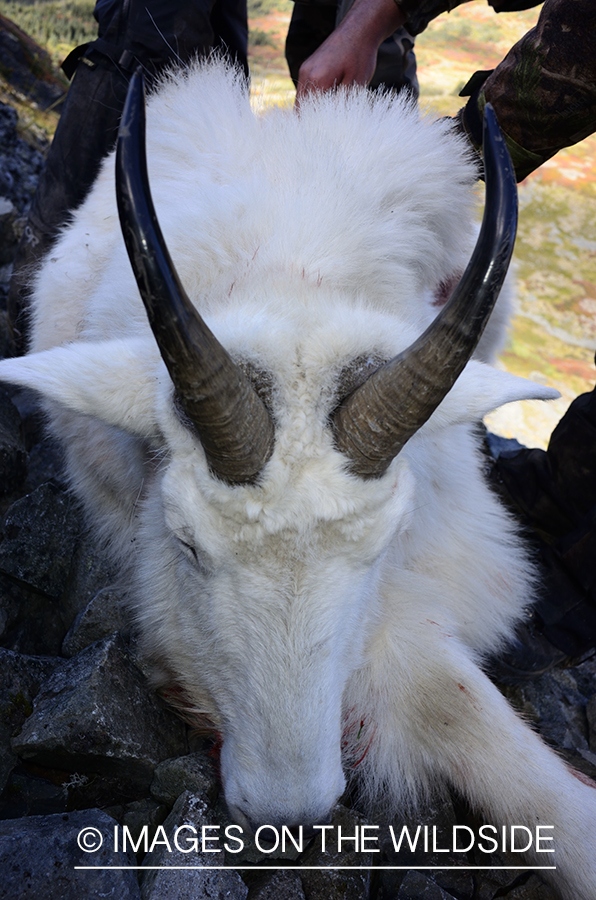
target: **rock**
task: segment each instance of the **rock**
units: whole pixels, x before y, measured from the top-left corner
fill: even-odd
[[[7,512],[4,525],[5,536],[0,548],[0,570],[57,599],[61,596],[66,586],[71,566],[73,549],[80,527],[78,508],[71,494],[50,483],[46,483],[32,493],[15,502]]]
[[[385,836],[382,845],[386,860],[392,865],[397,867],[434,866],[438,868],[430,877],[435,889],[443,890],[449,897],[453,895],[459,900],[474,900],[474,881],[471,872],[462,868],[454,869],[443,868],[439,871],[440,866],[463,866],[470,863],[465,854],[437,852],[431,850],[425,854],[422,837],[417,843],[416,850],[412,852],[407,841],[403,840],[400,851],[396,853],[388,827],[382,830]],[[451,798],[447,796],[435,798],[434,802],[412,819],[397,816],[390,824],[398,841],[405,825],[408,829],[410,834],[415,835],[419,825],[423,828],[427,826],[431,835],[433,827],[437,829],[437,847],[444,846],[443,835],[452,835],[453,826],[466,823],[459,820]],[[404,879],[403,871],[396,869],[382,872],[383,896],[395,897]],[[431,887],[422,886],[416,889],[431,891]]]
[[[306,900],[300,875],[295,871],[281,869],[273,873],[263,876],[255,881],[250,887],[247,900]]]
[[[66,622],[72,623],[78,614],[83,611],[98,593],[104,589],[114,586],[116,575],[106,553],[97,546],[97,542],[87,531],[83,531],[73,556],[69,580],[61,599],[61,608],[63,617]],[[104,637],[119,629],[120,625],[118,621],[112,628],[106,628],[102,634],[98,634],[98,638]]]
[[[60,661],[56,659],[25,656],[0,648],[0,794],[4,788],[10,773],[18,761],[11,749],[10,742],[13,734],[19,730],[32,711],[32,703],[41,685],[55,669]]]
[[[9,494],[15,492],[23,483],[27,474],[27,458],[24,444],[21,434],[21,423],[19,413],[5,390],[0,387],[0,494]],[[2,241],[0,233],[0,246]]]
[[[19,240],[17,223],[18,219],[18,211],[10,199],[0,195],[0,266],[4,266],[12,262],[15,255]]]
[[[100,810],[95,809],[65,814],[0,821],[0,869],[2,873],[0,884],[0,900],[70,900],[139,900],[140,893],[134,871],[117,869],[77,870],[74,866],[130,866],[136,864],[132,853],[113,852],[113,838],[115,821]],[[82,832],[86,828],[89,844],[101,837],[102,847],[95,852],[85,852],[79,848],[78,839],[83,839]]]
[[[38,487],[50,480],[62,487],[66,487],[67,483],[63,465],[63,454],[59,445],[50,438],[46,437],[32,446],[28,459],[28,476],[27,481],[28,493],[32,492]]]
[[[305,870],[301,875],[306,900],[342,900],[348,896],[351,900],[365,900],[369,897],[371,882],[371,870],[362,867],[371,866],[379,854],[370,852],[356,852],[354,842],[348,842],[338,847],[339,828],[343,837],[356,834],[356,827],[368,824],[362,815],[355,811],[339,805],[335,810],[332,822],[333,830],[329,832],[333,837],[327,841],[323,852],[321,839],[316,838],[308,849],[300,856],[299,861],[302,866],[316,866],[327,867],[316,870]],[[355,867],[349,870],[332,867]],[[374,842],[369,845],[375,847]]]
[[[123,607],[123,593],[116,587],[106,587],[101,590],[90,600],[85,608],[77,615],[62,644],[62,654],[69,659],[91,644],[108,636],[116,631],[122,631],[126,628],[128,623]]]
[[[518,686],[505,689],[504,693],[517,709],[539,726],[542,735],[554,746],[565,748],[581,746],[588,749],[587,727],[584,712],[586,699],[581,696],[573,672],[569,670],[556,669],[538,678]]]
[[[47,655],[52,656],[59,654],[66,630],[57,603],[51,598],[20,581],[0,572],[0,642],[7,648],[26,655],[43,656]]]
[[[5,788],[0,796],[0,820],[34,816],[43,816],[67,812],[69,809],[67,792],[62,785],[42,776],[25,771],[21,765],[17,765],[9,775]]]
[[[186,791],[206,796],[211,804],[215,803],[219,791],[216,771],[212,761],[205,752],[199,751],[185,756],[166,760],[156,767],[151,788],[151,795],[157,800],[165,803],[169,806],[173,806],[180,794]]]
[[[165,821],[169,811],[166,805],[148,798],[127,804],[120,820],[123,828],[127,828],[136,846],[143,830],[147,825],[150,842],[154,837],[157,827]],[[138,858],[141,863],[143,853],[139,852]]]
[[[396,900],[454,900],[453,895],[446,892],[429,877],[425,873],[416,871],[409,871],[403,880],[398,891]]]
[[[187,791],[180,796],[163,826],[164,840],[143,858],[143,866],[163,866],[164,868],[144,871],[141,882],[141,900],[211,900],[217,898],[228,900],[244,900],[249,890],[235,870],[216,870],[205,868],[190,868],[190,866],[222,866],[224,862],[223,841],[212,839],[201,846],[202,829],[207,827],[206,836],[212,838],[221,834],[221,830],[216,830],[215,818],[205,798]],[[175,841],[176,829],[190,825],[178,833],[178,848]],[[193,842],[196,838],[199,849],[194,849]],[[188,867],[174,870],[173,866]]]
[[[157,698],[134,663],[122,639],[116,634],[86,649],[58,668],[43,686],[35,701],[33,712],[24,724],[21,733],[12,741],[12,750],[22,758],[43,766],[81,773],[97,773],[124,779],[134,788],[142,789],[149,788],[156,765],[163,760],[187,752],[186,728]]]
[[[7,17],[0,15],[0,53],[3,63],[3,77],[16,90],[27,95],[34,103],[42,108],[46,108],[53,104],[63,96],[67,88],[66,78],[53,67],[49,53]]]
[[[560,894],[544,882],[536,875],[530,875],[530,877],[522,883],[513,887],[505,896],[505,900],[560,900]]]

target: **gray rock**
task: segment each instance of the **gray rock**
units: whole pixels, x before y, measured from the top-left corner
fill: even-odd
[[[24,481],[27,474],[27,458],[21,432],[21,423],[19,413],[5,390],[0,387],[0,494],[14,493]],[[0,246],[2,241],[0,236]]]
[[[589,750],[586,710],[588,700],[579,670],[565,669],[554,669],[539,678],[518,686],[501,688],[509,700],[524,716],[537,725],[543,737],[553,746],[563,749]]]
[[[62,618],[58,604],[51,598],[19,580],[0,572],[0,638],[4,646],[17,652],[29,655],[39,656],[59,654],[66,630]]]
[[[4,266],[11,262],[16,252],[19,240],[17,223],[18,219],[18,211],[10,199],[0,195],[0,266]]]
[[[139,900],[140,893],[134,871],[129,869],[77,870],[74,866],[131,866],[136,863],[132,855],[113,851],[113,838],[115,821],[100,810],[93,809],[65,814],[0,821],[0,900],[70,900]],[[85,852],[79,848],[77,839],[83,829],[97,829],[88,833],[91,840],[101,835],[102,847],[95,853]]]
[[[165,821],[169,811],[167,806],[149,798],[127,804],[120,819],[123,828],[127,828],[136,847],[143,830],[147,828],[149,842],[154,838],[157,827]],[[140,863],[144,851],[140,851],[138,857]]]
[[[439,867],[463,866],[469,864],[466,854],[460,853],[434,851],[424,852],[423,838],[417,842],[416,849],[413,853],[407,842],[403,841],[399,852],[395,851],[388,827],[382,830],[386,838],[383,842],[383,848],[387,861],[397,867],[434,866],[438,868],[429,877],[435,886],[460,900],[472,900],[474,896],[474,880],[471,872],[462,868],[452,869]],[[438,797],[414,818],[397,817],[390,823],[398,840],[402,832],[402,827],[407,826],[411,835],[415,835],[418,826],[428,826],[430,836],[434,826],[437,830],[437,847],[446,846],[444,836],[451,840],[453,825],[464,824],[457,819],[451,797]],[[383,896],[393,897],[397,894],[403,878],[403,872],[397,870],[382,872]],[[485,860],[476,864],[487,864]]]
[[[260,878],[251,885],[248,895],[248,900],[306,900],[300,875],[296,871],[281,869],[273,873]]]
[[[201,845],[202,828],[218,825],[205,798],[185,791],[178,799],[163,828],[168,844],[164,842],[144,857],[143,865],[163,868],[144,871],[141,882],[142,900],[217,900],[245,900],[248,890],[237,871],[203,868],[224,865],[223,840],[207,842],[204,849]],[[191,826],[180,831],[178,838],[179,849],[175,843],[176,830],[184,826]],[[221,830],[205,832],[209,836],[222,835]],[[198,851],[194,850],[191,841],[198,839]],[[173,869],[174,865],[186,867],[182,869]],[[209,847],[217,852],[206,852]],[[188,847],[191,852],[184,852]]]
[[[169,806],[173,806],[180,794],[186,791],[206,796],[211,804],[215,803],[219,791],[217,775],[213,763],[206,753],[201,750],[188,755],[166,760],[156,767],[151,788],[151,795],[157,800],[165,803]]]
[[[0,649],[0,794],[4,788],[10,773],[18,761],[10,746],[11,738],[21,727],[32,710],[32,703],[39,690],[40,686],[56,668],[60,661],[56,659],[24,656],[5,649]]]
[[[76,657],[60,666],[43,686],[34,704],[34,711],[24,724],[21,733],[12,741],[12,750],[24,759],[33,761],[42,766],[83,773],[93,772],[126,779],[131,786],[144,789],[151,783],[155,766],[164,759],[187,752],[186,728],[154,694],[135,665],[122,639],[117,634],[88,648]]]
[[[124,612],[122,600],[123,594],[117,587],[106,587],[99,591],[78,614],[65,637],[62,647],[62,654],[69,659],[91,644],[110,635],[116,631],[123,631],[128,625]]]
[[[17,135],[18,116],[13,107],[0,102],[0,194],[13,204],[19,216],[24,217],[28,210],[44,161],[43,154]]]
[[[78,542],[73,558],[69,581],[61,599],[61,607],[64,620],[69,623],[73,622],[76,616],[86,608],[91,601],[100,591],[113,586],[117,576],[106,554],[102,549],[97,547],[97,541],[84,529]],[[119,624],[115,624],[97,638],[103,637],[119,629]]]
[[[4,527],[5,536],[0,548],[0,570],[36,588],[51,597],[59,598],[65,588],[71,567],[73,550],[80,527],[78,510],[73,495],[48,482],[35,491],[12,504],[6,515]]]
[[[0,820],[37,816],[44,816],[67,812],[69,809],[67,793],[62,785],[53,782],[41,776],[28,774],[20,766],[16,766],[10,774],[3,792],[0,796]],[[85,804],[86,808],[91,805]]]
[[[531,875],[528,880],[512,888],[505,896],[505,900],[560,900],[560,894],[548,885],[537,875]]]
[[[35,443],[31,448],[28,458],[28,475],[26,484],[29,493],[50,480],[62,487],[67,487],[66,477],[64,471],[63,453],[59,445],[50,438],[46,438]]]
[[[368,900],[371,884],[371,870],[363,867],[372,866],[378,853],[355,851],[354,841],[339,846],[340,827],[342,837],[355,834],[357,827],[368,824],[365,818],[354,810],[338,805],[334,812],[331,831],[326,833],[332,836],[326,843],[323,852],[321,839],[316,838],[308,849],[300,856],[299,861],[302,866],[317,866],[326,867],[316,870],[304,870],[301,875],[304,892],[307,900],[342,900],[348,896],[351,900]],[[347,869],[330,867],[352,867]]]
[[[558,894],[545,884],[541,877],[537,873],[519,872],[514,868],[524,864],[519,858],[517,854],[496,852],[488,857],[476,849],[471,855],[470,864],[482,866],[492,866],[493,868],[483,871],[474,873],[475,885],[474,900],[494,900],[494,898],[505,898],[516,897],[514,891],[524,888],[530,893],[519,895],[526,900],[560,900]]]
[[[453,895],[448,893],[444,890],[429,877],[425,873],[417,871],[408,871],[401,884],[397,896],[397,900],[454,900]]]

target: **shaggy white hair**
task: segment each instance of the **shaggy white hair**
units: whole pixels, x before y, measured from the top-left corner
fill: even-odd
[[[31,353],[0,364],[0,378],[38,389],[45,397],[53,428],[65,446],[71,480],[98,532],[109,538],[114,554],[130,572],[132,605],[156,668],[156,683],[178,685],[192,711],[210,718],[223,735],[222,770],[226,799],[237,820],[251,825],[324,821],[354,766],[366,797],[398,809],[451,782],[496,824],[554,825],[558,886],[566,900],[592,900],[596,894],[596,791],[579,780],[512,710],[478,665],[484,655],[502,646],[531,600],[534,574],[514,526],[484,482],[474,425],[486,412],[510,400],[555,394],[486,365],[501,336],[503,315],[449,394],[378,480],[350,475],[328,427],[342,374],[357,358],[388,359],[409,345],[437,315],[436,296],[464,269],[474,243],[474,165],[448,124],[421,116],[408,101],[352,90],[308,98],[297,113],[276,109],[255,117],[240,76],[220,64],[197,65],[167,77],[148,105],[148,163],[154,201],[168,247],[189,297],[230,354],[262,374],[275,427],[275,448],[256,485],[229,486],[210,473],[198,437],[182,423],[173,405],[173,388],[147,322],[121,238],[113,189],[113,157],[108,158],[90,194],[36,276]]]

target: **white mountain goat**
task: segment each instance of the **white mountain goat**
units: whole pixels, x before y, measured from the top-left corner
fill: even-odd
[[[276,109],[255,117],[240,77],[220,64],[204,64],[168,77],[148,105],[148,163],[157,224],[145,174],[142,81],[135,75],[123,120],[117,168],[122,226],[139,289],[122,240],[113,183],[114,156],[38,273],[33,304],[33,339],[29,356],[0,363],[1,378],[40,391],[67,455],[70,478],[92,521],[129,573],[133,608],[160,685],[174,685],[192,714],[209,719],[222,736],[221,767],[225,798],[235,820],[248,827],[324,823],[353,772],[366,798],[399,810],[450,782],[496,825],[554,826],[556,883],[567,900],[596,898],[596,790],[576,776],[511,709],[481,669],[482,658],[504,645],[532,595],[534,575],[514,525],[484,482],[474,425],[487,411],[511,400],[556,394],[470,358],[506,272],[515,232],[515,188],[494,117],[488,112],[486,219],[473,255],[474,165],[447,124],[422,118],[407,102],[356,90],[306,100],[298,113]],[[435,296],[467,269],[438,317]]]

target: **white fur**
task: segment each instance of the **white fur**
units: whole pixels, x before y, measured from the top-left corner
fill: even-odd
[[[179,685],[195,714],[206,713],[223,735],[222,768],[226,800],[237,819],[254,824],[313,823],[324,819],[346,784],[344,770],[368,748],[357,770],[366,796],[397,809],[450,781],[495,823],[555,825],[557,884],[567,900],[592,900],[596,894],[596,791],[581,783],[513,712],[478,666],[483,656],[503,646],[532,597],[533,573],[514,526],[484,482],[472,425],[489,410],[512,399],[553,397],[554,392],[493,369],[480,361],[470,362],[449,395],[378,481],[349,475],[327,425],[339,371],[363,353],[388,358],[408,345],[435,316],[433,292],[465,267],[473,242],[473,165],[446,124],[422,118],[405,103],[356,91],[304,101],[299,115],[278,109],[256,118],[234,74],[215,64],[170,77],[148,106],[148,159],[154,200],[169,249],[190,297],[228,351],[270,373],[277,444],[258,485],[231,487],[212,477],[198,439],[181,424],[172,402],[172,387],[147,324],[118,229],[110,156],[86,201],[36,277],[31,355],[0,363],[1,378],[38,389],[46,396],[54,429],[65,445],[72,483],[113,552],[130,571],[134,611],[163,681]]]

